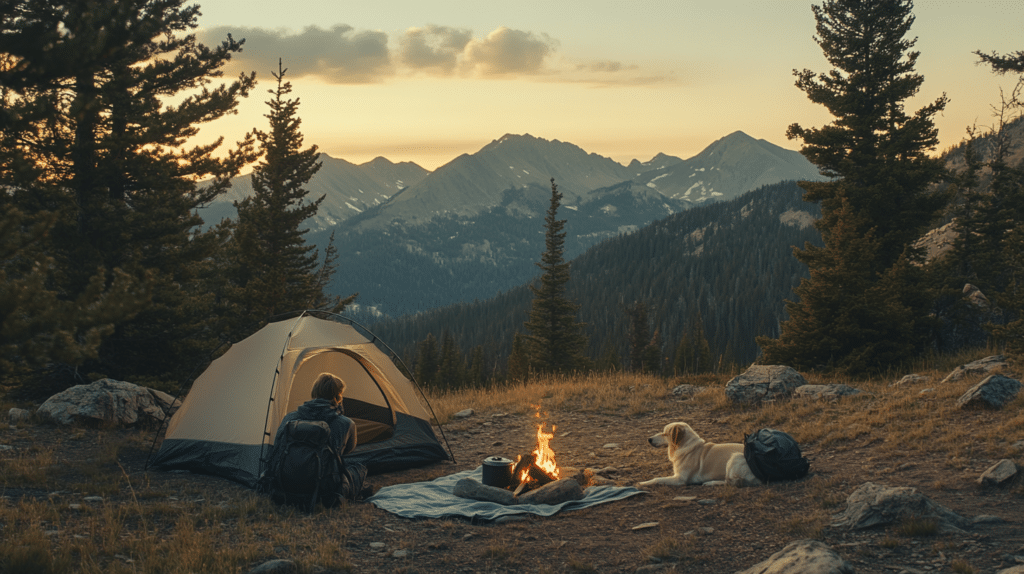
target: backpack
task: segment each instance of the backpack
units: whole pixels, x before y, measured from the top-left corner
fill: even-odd
[[[345,485],[345,462],[335,451],[331,443],[331,429],[325,421],[294,420],[286,423],[280,443],[274,445],[266,480],[265,489],[276,502],[303,506],[311,511],[318,501],[327,508],[338,504]]]
[[[783,480],[793,480],[806,476],[810,466],[809,461],[803,456],[797,443],[790,435],[782,431],[764,428],[744,437],[744,457],[753,474],[764,483]]]

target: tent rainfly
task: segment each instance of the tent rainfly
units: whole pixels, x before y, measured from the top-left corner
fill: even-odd
[[[416,395],[415,386],[385,353],[351,325],[304,314],[270,324],[230,348],[197,378],[178,411],[172,416],[163,442],[152,464],[159,470],[182,470],[224,477],[254,488],[282,417],[309,399],[315,377],[324,372],[336,374],[347,383],[343,404],[345,414],[356,422],[358,445],[345,459],[365,464],[371,474],[409,468],[451,458],[432,431],[430,417]]]

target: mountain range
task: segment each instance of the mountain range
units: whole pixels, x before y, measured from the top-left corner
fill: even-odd
[[[526,135],[505,135],[472,154],[464,154],[430,173],[412,162],[396,164],[381,157],[360,166],[322,154],[323,168],[306,186],[310,199],[327,195],[316,216],[307,220],[307,240],[323,248],[334,231],[339,268],[329,288],[340,296],[360,292],[357,302],[392,317],[465,301],[484,299],[530,280],[536,273],[535,263],[544,249],[544,215],[550,203],[552,178],[563,195],[558,217],[566,220],[565,258],[571,259],[600,241],[637,230],[657,220],[698,206],[732,199],[752,189],[784,180],[820,179],[817,169],[798,153],[736,131],[716,141],[689,160],[660,153],[646,163],[633,159],[627,166],[569,143]],[[252,192],[248,176],[238,177],[231,192],[200,213],[209,225],[233,214],[232,202]]]

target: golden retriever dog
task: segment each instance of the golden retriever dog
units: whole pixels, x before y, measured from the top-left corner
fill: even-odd
[[[650,437],[647,442],[656,447],[667,447],[669,459],[673,466],[673,475],[640,482],[638,486],[648,486],[660,484],[677,486],[686,485],[718,485],[753,486],[763,484],[751,471],[743,455],[743,445],[739,443],[726,443],[718,444],[706,441],[699,436],[686,422],[675,422],[667,424],[661,432]]]

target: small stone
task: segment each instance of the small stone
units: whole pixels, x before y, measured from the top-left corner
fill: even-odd
[[[673,499],[674,500],[684,502],[690,502],[698,499],[694,496],[678,496]]]
[[[696,530],[700,533],[704,535],[710,535],[714,533],[714,528],[712,527],[700,527]]]
[[[452,414],[453,418],[460,419],[465,419],[470,417],[476,412],[470,408],[458,412],[453,415]]]
[[[997,486],[1005,484],[1012,480],[1017,475],[1018,471],[1015,463],[1008,459],[1004,459],[990,467],[978,478],[977,482],[982,485],[987,486]]]
[[[369,545],[372,550],[378,551],[383,550],[386,546],[386,544],[382,542],[371,542]]]
[[[103,499],[104,500],[102,496],[88,496],[83,498],[83,502],[96,503],[103,502]]]
[[[74,510],[81,510],[82,506],[81,504],[73,503],[74,504],[69,504],[69,509]]]
[[[607,449],[616,449],[620,448],[620,444],[618,443],[608,443],[602,446],[602,448]]]
[[[0,451],[10,451],[14,450],[14,447],[9,445],[0,445]]]
[[[403,550],[398,550],[393,553],[391,557],[396,558],[402,559],[408,557],[409,553],[408,550],[402,549]]]
[[[643,523],[636,526],[632,527],[632,530],[635,531],[644,530],[660,526],[658,522],[649,522],[647,523]]]

